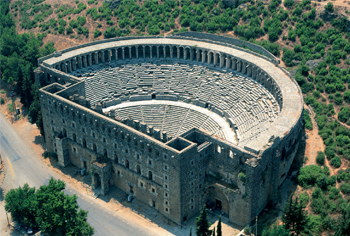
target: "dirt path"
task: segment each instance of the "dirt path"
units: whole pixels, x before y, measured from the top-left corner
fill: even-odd
[[[304,108],[309,111],[310,116],[313,126],[313,130],[306,130],[306,133],[308,137],[306,141],[305,155],[308,159],[305,165],[316,165],[316,158],[317,154],[319,151],[324,152],[325,147],[322,139],[318,133],[318,127],[316,122],[314,118],[315,118],[315,113],[305,104],[304,103]]]

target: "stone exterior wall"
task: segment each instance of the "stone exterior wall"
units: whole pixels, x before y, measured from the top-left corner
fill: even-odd
[[[71,164],[86,169],[92,176],[93,188],[101,188],[101,194],[107,194],[111,185],[116,186],[146,204],[157,209],[161,214],[178,223],[183,222],[197,214],[204,204],[221,202],[222,210],[229,215],[230,221],[243,226],[249,223],[266,205],[270,201],[276,201],[278,188],[285,178],[296,153],[301,129],[302,99],[297,87],[284,88],[279,75],[281,70],[277,67],[260,68],[252,59],[234,57],[228,53],[222,53],[218,51],[209,51],[206,47],[188,46],[169,44],[162,46],[150,46],[138,44],[133,46],[117,47],[98,49],[92,53],[86,49],[82,55],[74,55],[70,49],[39,59],[41,69],[35,70],[36,83],[44,87],[39,90],[43,121],[48,151],[57,153],[60,166]],[[272,126],[268,133],[262,133],[258,141],[252,141],[244,146],[236,145],[200,129],[192,129],[178,137],[169,140],[164,134],[138,121],[114,119],[103,113],[102,108],[121,101],[108,101],[91,106],[90,101],[85,98],[84,81],[66,73],[78,68],[100,63],[107,59],[122,60],[126,58],[142,59],[149,52],[149,56],[188,60],[217,65],[219,69],[233,68],[260,82],[278,99],[281,111],[281,121],[276,122],[276,127]],[[157,97],[161,99],[176,100],[170,96]],[[223,111],[215,108],[216,114],[225,115]],[[141,101],[140,97],[136,97],[128,102]],[[238,177],[240,173],[246,176],[245,180]],[[198,105],[202,101],[188,101]],[[301,103],[291,105],[294,100]],[[269,72],[271,68],[277,71]]]

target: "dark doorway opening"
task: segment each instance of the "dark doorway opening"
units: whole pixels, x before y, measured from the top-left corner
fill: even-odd
[[[83,168],[86,169],[87,169],[87,162],[85,161],[83,161]]]
[[[216,209],[217,209],[221,210],[222,208],[222,202],[221,201],[216,199]]]
[[[134,193],[133,188],[133,186],[128,186],[130,187],[129,191],[130,189],[130,193]]]
[[[152,94],[152,99],[156,99],[156,94]]]

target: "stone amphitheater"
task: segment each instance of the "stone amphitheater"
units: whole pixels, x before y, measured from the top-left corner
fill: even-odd
[[[93,188],[107,194],[111,186],[116,186],[175,222],[182,223],[199,213],[204,204],[208,207],[221,210],[235,224],[246,226],[269,202],[276,203],[278,189],[286,177],[298,148],[302,127],[303,98],[297,84],[284,69],[278,66],[279,61],[261,47],[248,43],[251,50],[242,48],[242,41],[219,36],[189,32],[167,37],[132,37],[103,40],[73,47],[39,59],[39,66],[35,71],[36,83],[41,87],[39,91],[45,134],[48,151],[57,153],[59,164],[65,166],[72,164],[81,168],[91,175]]]

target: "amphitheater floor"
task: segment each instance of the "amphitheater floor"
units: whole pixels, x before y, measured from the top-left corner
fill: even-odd
[[[107,112],[111,110],[118,109],[135,106],[150,105],[168,105],[177,106],[194,110],[208,116],[217,122],[225,136],[225,139],[230,142],[234,144],[238,144],[235,132],[231,129],[228,123],[222,117],[215,113],[211,111],[204,108],[200,107],[190,104],[182,102],[166,101],[154,100],[150,100],[152,101],[141,101],[129,102],[120,104],[103,109],[103,112]]]

